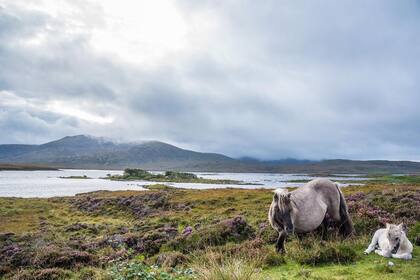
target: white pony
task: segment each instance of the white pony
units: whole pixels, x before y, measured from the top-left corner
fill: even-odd
[[[376,254],[386,257],[390,257],[409,260],[412,256],[413,247],[411,243],[406,236],[406,232],[407,228],[402,224],[397,225],[391,224],[386,224],[386,228],[383,228],[376,231],[369,246],[363,253],[368,254],[375,250]]]

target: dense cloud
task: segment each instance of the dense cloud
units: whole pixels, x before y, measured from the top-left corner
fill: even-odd
[[[124,140],[157,139],[192,149],[224,153],[235,157],[250,156],[268,159],[291,157],[306,158],[403,159],[420,160],[420,114],[417,107],[420,102],[420,5],[415,1],[267,1],[263,3],[254,1],[88,1],[58,0],[32,1],[0,0],[0,143],[40,143],[71,134],[90,134]]]

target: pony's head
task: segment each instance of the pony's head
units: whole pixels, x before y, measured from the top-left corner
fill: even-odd
[[[276,205],[276,214],[278,218],[282,224],[287,234],[292,234],[294,231],[294,225],[291,216],[291,214],[293,210],[291,198],[291,193],[290,193],[285,189],[278,189],[274,191],[273,201]]]
[[[402,238],[405,233],[407,229],[407,227],[401,223],[402,224],[396,225],[387,223],[386,225],[387,233],[387,238],[388,238],[391,250],[394,254],[398,251]]]

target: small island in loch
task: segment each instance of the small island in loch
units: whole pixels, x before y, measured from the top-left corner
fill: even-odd
[[[81,175],[77,176],[61,176],[58,178],[63,179],[91,179],[93,178],[86,176],[88,175]]]
[[[112,175],[110,174],[103,179],[126,181],[135,180],[142,180],[156,182],[162,182],[185,183],[190,183],[213,184],[221,184],[244,185],[258,185],[258,184],[239,181],[235,180],[221,179],[208,179],[199,177],[192,173],[181,172],[171,171],[167,171],[162,174],[155,174],[151,172],[141,169],[125,168],[123,175]]]

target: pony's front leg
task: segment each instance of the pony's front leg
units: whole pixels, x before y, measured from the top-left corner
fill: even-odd
[[[285,253],[285,250],[284,245],[287,234],[283,229],[279,234],[276,244],[276,251],[279,253]]]
[[[392,254],[390,250],[381,250],[377,249],[376,251],[375,249],[375,253],[384,257],[388,258],[392,256]]]
[[[376,246],[377,247],[379,237],[379,233],[377,230],[374,235],[371,242],[368,247],[364,252],[366,254],[368,254],[375,250]]]

